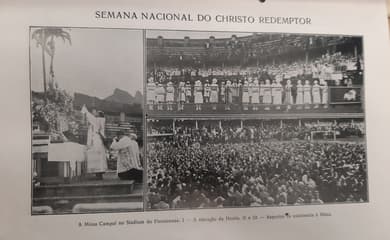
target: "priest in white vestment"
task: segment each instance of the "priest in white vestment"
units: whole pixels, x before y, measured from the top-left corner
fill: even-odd
[[[99,179],[102,179],[102,175],[108,169],[107,164],[106,155],[106,151],[103,140],[105,136],[105,122],[104,113],[100,112],[95,116],[89,112],[85,105],[81,108],[81,113],[85,114],[86,119],[88,123],[87,144],[86,157],[87,155],[87,172],[96,174]]]
[[[140,159],[140,153],[138,145],[136,141],[136,135],[131,132],[130,137],[126,135],[121,131],[117,133],[118,137],[114,139],[111,145],[111,149],[118,151],[117,168],[118,177],[123,180],[131,180],[142,181],[142,172],[143,168]]]

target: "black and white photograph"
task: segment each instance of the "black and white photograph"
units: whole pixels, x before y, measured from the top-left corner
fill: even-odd
[[[32,215],[83,213],[143,211],[143,129],[144,39],[143,30],[90,28],[55,27],[30,27],[30,69],[32,142]]]
[[[353,203],[368,202],[367,163],[364,100],[364,60],[362,36],[305,34],[181,31],[147,30],[146,35],[146,99],[145,110],[148,114],[146,124],[147,140],[146,169],[147,175],[146,210],[253,207]]]

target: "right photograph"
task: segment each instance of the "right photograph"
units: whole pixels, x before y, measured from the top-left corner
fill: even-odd
[[[150,211],[157,210],[306,205],[323,204],[360,203],[369,202],[368,195],[364,96],[364,67],[363,38],[359,36],[308,34],[221,32],[146,30],[146,62],[147,68],[145,88],[146,100],[146,165],[145,208]]]

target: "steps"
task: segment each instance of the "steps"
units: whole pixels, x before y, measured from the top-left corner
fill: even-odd
[[[119,178],[117,174],[116,170],[110,170],[106,171],[103,175],[103,179],[106,180],[118,180]]]
[[[143,196],[143,188],[142,184],[137,184],[132,181],[123,181],[115,179],[110,179],[106,180],[85,181],[74,183],[65,184],[47,185],[34,187],[33,196],[33,208],[46,206],[52,208],[54,214],[71,213],[75,205],[86,204],[99,204],[92,208],[93,209],[102,205],[102,210],[96,210],[97,213],[105,210],[103,209],[117,209],[115,202],[116,203],[124,204],[128,207],[118,207],[118,209],[125,209],[128,211],[134,210],[132,211],[142,210]],[[33,214],[42,214],[38,211],[33,211]],[[109,207],[111,202],[112,206]]]
[[[143,203],[141,202],[121,202],[117,203],[91,203],[83,204],[83,203],[75,205],[72,211],[74,213],[95,213],[114,212],[125,212],[134,211],[134,209],[141,210],[143,209]]]

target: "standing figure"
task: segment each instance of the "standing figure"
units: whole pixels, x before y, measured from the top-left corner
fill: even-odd
[[[277,93],[276,88],[276,81],[273,81],[271,85],[271,89],[272,103],[275,104],[276,96]]]
[[[304,104],[306,105],[305,108],[311,108],[307,105],[310,105],[312,102],[311,90],[311,86],[308,80],[306,80],[305,83],[304,87],[303,85],[304,95]]]
[[[96,116],[95,116],[89,112],[85,105],[81,108],[81,113],[85,114],[86,119],[88,124],[87,141],[87,149],[86,153],[87,161],[87,172],[95,174],[97,178],[101,180],[103,177],[103,173],[107,171],[108,167],[106,157],[106,151],[103,140],[105,136],[105,120],[104,113],[99,111]]]
[[[273,104],[277,105],[279,105],[275,108],[279,110],[282,107],[280,106],[282,103],[282,94],[283,88],[280,82],[275,82],[273,85],[272,91],[273,99]]]
[[[185,87],[185,93],[186,99],[186,103],[190,103],[192,95],[192,91],[190,82],[188,81],[187,80]]]
[[[347,81],[346,85],[348,86],[346,87],[352,87],[353,86],[353,82],[351,78],[348,78]]]
[[[126,136],[122,130],[117,133],[117,137],[114,138],[110,148],[118,152],[117,168],[117,172],[118,176],[121,180],[134,180],[137,182],[142,182],[143,168],[140,159],[140,153],[138,145],[136,141],[137,136],[133,133],[130,134],[130,136]]]
[[[210,87],[211,92],[210,97],[210,103],[212,103],[212,109],[215,110],[217,109],[218,97],[218,85],[217,80],[215,77],[212,81],[212,83]]]
[[[239,81],[237,81],[236,94],[236,103],[240,103],[240,102],[242,99],[242,91],[243,81],[241,80]]]
[[[260,102],[260,98],[259,93],[260,92],[259,83],[258,79],[256,79],[255,78],[254,83],[252,86],[252,95],[251,102],[253,106],[253,110],[256,111],[258,110],[258,106]]]
[[[196,110],[196,111],[200,111],[201,110],[201,106],[203,103],[203,89],[202,84],[200,80],[197,80],[195,83],[194,88],[194,92],[195,94],[194,99]]]
[[[319,79],[320,77],[320,72],[319,74],[320,69],[319,71],[317,60],[315,63],[311,65],[312,77],[315,79]]]
[[[325,74],[325,79],[324,79],[325,81],[332,80],[332,76],[333,68],[331,64],[330,66],[327,62],[325,65],[325,70],[324,68]]]
[[[178,111],[183,111],[184,109],[184,104],[186,101],[186,91],[185,84],[182,80],[180,83],[179,81],[178,94]]]
[[[151,77],[148,79],[147,90],[147,103],[149,107],[149,110],[153,110],[154,108],[155,101],[156,97],[156,92],[155,94],[156,88],[156,84],[154,82],[153,77]]]
[[[158,84],[157,90],[156,95],[157,93],[157,109],[159,110],[163,110],[163,106],[165,102],[165,90],[163,84],[159,83],[161,84]]]
[[[175,90],[173,85],[172,82],[168,82],[166,90],[166,95],[167,109],[168,111],[172,111],[173,109],[174,98]]]
[[[291,80],[287,80],[287,82],[285,86],[285,104],[287,105],[287,109],[291,109],[291,104],[294,104],[292,94],[292,89],[293,87],[291,83]]]
[[[226,84],[226,101],[225,110],[230,110],[230,105],[232,104],[233,100],[233,87],[230,80],[228,80]]]
[[[314,82],[314,86],[313,84],[312,88],[313,104],[315,104],[314,108],[318,108],[321,103],[321,99],[320,86],[319,87],[318,82],[316,79]]]
[[[299,81],[298,79],[297,83],[297,87],[296,104],[301,106],[298,106],[298,109],[302,109],[303,99],[303,95],[304,91],[303,86],[300,79]]]
[[[320,83],[321,83],[325,82],[326,78],[326,68],[328,68],[324,65],[319,65],[319,69],[318,72],[319,72],[318,76]]]
[[[321,85],[322,99],[322,103],[324,106],[324,108],[328,108],[328,86],[326,81],[325,80],[322,86]]]
[[[253,95],[252,90],[252,88],[254,83],[252,78],[250,76],[248,79],[248,85],[249,83],[248,87],[249,103],[253,102],[252,101],[252,93]]]
[[[239,102],[238,97],[239,99],[239,93],[238,80],[237,80],[233,82],[231,87],[232,91],[232,103],[237,103]]]
[[[272,87],[270,83],[270,80],[267,79],[265,82],[265,85],[263,87],[264,96],[263,97],[263,103],[267,105],[265,108],[265,110],[270,110],[270,106],[268,105],[272,104]]]
[[[260,83],[259,90],[259,94],[260,100],[259,98],[260,103],[264,103],[264,81],[261,81]]]
[[[249,100],[249,85],[248,81],[245,81],[243,86],[242,87],[242,98],[243,110],[248,110]]]
[[[226,82],[222,81],[220,87],[220,102],[222,103],[226,103],[226,88],[225,83]]]
[[[208,80],[206,80],[206,83],[204,85],[204,103],[209,103],[210,101],[211,88]]]

